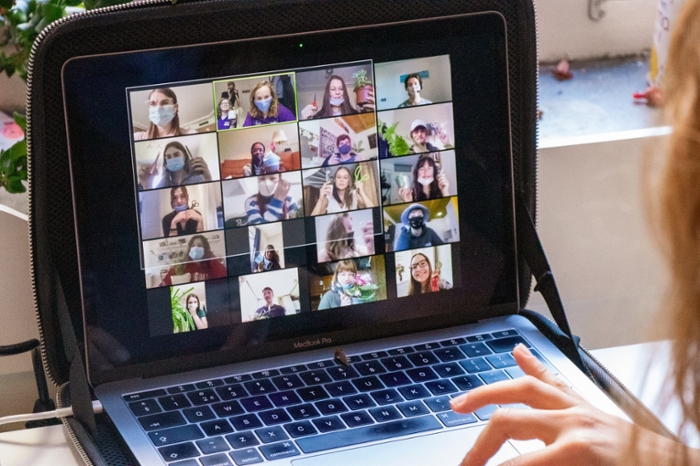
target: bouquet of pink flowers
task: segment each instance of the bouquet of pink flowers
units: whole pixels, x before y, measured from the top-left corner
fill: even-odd
[[[347,292],[349,296],[358,302],[367,302],[374,301],[375,299],[376,290],[379,288],[378,285],[372,283],[372,277],[367,273],[360,275],[355,275],[354,284]]]

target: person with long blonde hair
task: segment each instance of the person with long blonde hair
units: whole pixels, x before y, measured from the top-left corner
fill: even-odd
[[[648,196],[650,217],[671,275],[669,290],[660,323],[668,329],[672,347],[668,363],[674,394],[681,406],[682,424],[700,430],[700,0],[687,1],[672,37],[664,89],[666,111],[674,127],[659,186]],[[461,413],[472,412],[485,405],[524,403],[534,409],[499,409],[493,415],[489,423],[461,464],[465,466],[484,465],[507,439],[541,439],[546,447],[515,459],[517,466],[552,465],[700,465],[700,451],[598,410],[544,367],[524,346],[518,345],[512,354],[526,376],[517,379],[477,388],[452,400],[452,409]]]
[[[294,121],[297,119],[293,112],[280,103],[273,85],[268,81],[264,81],[257,84],[251,91],[249,103],[250,109],[243,124],[243,127],[276,123],[281,122]]]

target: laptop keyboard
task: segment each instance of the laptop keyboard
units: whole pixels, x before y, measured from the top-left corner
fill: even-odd
[[[450,411],[449,401],[452,397],[481,385],[523,376],[510,351],[519,343],[530,346],[515,329],[498,332],[398,348],[348,357],[347,364],[327,360],[140,392],[122,396],[165,462],[175,466],[240,466],[408,435],[487,421],[497,406],[487,406],[471,414],[462,415]]]

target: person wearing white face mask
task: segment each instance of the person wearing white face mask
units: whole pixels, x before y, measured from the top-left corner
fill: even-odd
[[[284,220],[295,217],[298,209],[298,205],[289,194],[291,184],[289,181],[282,179],[280,173],[258,176],[258,193],[247,198],[245,202],[245,207],[248,218],[248,225]]]
[[[165,215],[162,220],[163,233],[165,237],[187,235],[203,231],[203,220],[201,215],[197,210],[189,208],[189,198],[187,190],[184,186],[171,188],[171,205],[173,211]]]
[[[296,117],[294,113],[279,103],[274,87],[268,81],[264,81],[257,84],[250,93],[250,109],[243,124],[243,127],[268,124],[280,122],[295,121]]]
[[[195,293],[190,293],[186,299],[186,307],[192,318],[196,329],[199,330],[208,328],[208,323],[206,315],[206,312],[203,308],[200,303],[199,297]]]
[[[172,267],[167,273],[159,286],[172,286],[172,275],[189,275],[189,282],[193,282],[221,278],[225,277],[227,273],[226,268],[222,263],[220,259],[215,256],[206,237],[202,235],[195,235],[189,241],[187,247],[187,259],[184,263]]]
[[[170,88],[162,88],[151,91],[146,102],[149,114],[150,125],[148,131],[134,132],[134,140],[137,141],[150,139],[192,134],[197,133],[195,131],[180,127],[180,124],[178,112],[179,108],[176,95]]]
[[[333,74],[328,81],[324,91],[322,105],[319,110],[315,102],[304,107],[301,111],[301,119],[313,119],[344,115],[350,115],[359,113],[350,102],[350,97],[347,90],[347,87],[342,77]],[[373,107],[368,109],[373,110]]]
[[[178,141],[172,141],[163,148],[162,177],[156,186],[152,186],[154,178],[159,172],[155,167],[158,161],[158,156],[155,162],[151,165],[143,167],[139,175],[140,189],[161,188],[199,183],[211,181],[212,177],[207,164],[202,157],[193,157],[187,147]]]
[[[398,108],[403,108],[420,105],[431,104],[432,102],[421,97],[420,94],[423,88],[422,78],[416,73],[408,74],[404,81],[404,85],[408,95],[408,99],[399,105]]]
[[[434,160],[431,156],[421,156],[413,170],[413,187],[400,187],[398,193],[400,198],[405,202],[412,202],[432,199],[449,196],[449,183],[445,174],[439,171]]]

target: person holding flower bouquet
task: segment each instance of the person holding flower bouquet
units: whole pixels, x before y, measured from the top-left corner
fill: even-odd
[[[378,287],[377,285],[372,283],[371,278],[368,274],[358,275],[357,271],[357,267],[354,261],[348,259],[337,262],[331,282],[331,289],[323,295],[318,308],[320,310],[345,306],[375,301],[375,293]]]

